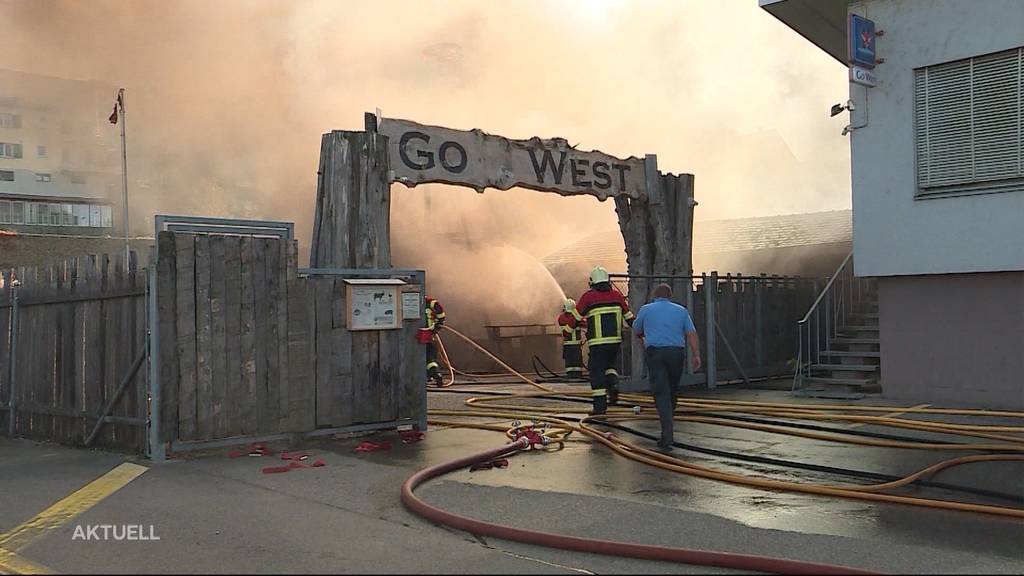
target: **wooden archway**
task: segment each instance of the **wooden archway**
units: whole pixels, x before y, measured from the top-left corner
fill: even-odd
[[[655,155],[619,159],[597,151],[578,151],[562,138],[513,140],[476,130],[462,131],[367,115],[365,131],[333,131],[323,135],[318,176],[317,199],[309,266],[316,268],[390,268],[390,184],[396,181],[411,187],[422,183],[441,183],[470,187],[482,193],[487,188],[507,189],[518,187],[568,196],[585,194],[603,200],[613,198],[627,255],[630,305],[636,309],[648,298],[654,276],[676,277],[673,288],[680,295],[691,289],[688,278],[692,273],[692,219],[694,203],[693,174],[661,174]],[[634,379],[640,376],[641,363],[632,363]],[[634,357],[643,352],[634,339]]]

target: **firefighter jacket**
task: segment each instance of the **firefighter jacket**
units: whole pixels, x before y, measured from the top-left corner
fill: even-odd
[[[634,317],[623,294],[608,283],[599,283],[582,295],[577,302],[577,309],[579,313],[585,320],[587,331],[587,341],[589,345],[614,344],[622,342],[622,326],[623,320],[631,325]]]
[[[563,344],[568,345],[581,345],[583,338],[583,324],[577,320],[576,316],[568,312],[562,312],[558,318],[558,323],[560,327],[563,338]]]
[[[430,330],[435,330],[438,325],[443,325],[446,316],[443,306],[435,299],[431,298],[427,298],[425,302],[426,328]]]

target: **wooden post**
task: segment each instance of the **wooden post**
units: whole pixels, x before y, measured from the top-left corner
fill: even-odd
[[[649,299],[652,284],[662,275],[672,286],[678,301],[688,302],[687,292],[692,292],[692,284],[688,277],[692,274],[692,197],[693,175],[663,175],[658,173],[656,155],[647,155],[645,159],[645,173],[648,193],[646,199],[633,199],[623,196],[615,197],[616,210],[627,253],[628,272],[631,277],[629,284],[629,305],[635,311]],[[633,361],[630,370],[631,380],[639,383],[643,374],[643,361]],[[643,350],[638,340],[634,339],[630,351],[634,360],[643,358]]]
[[[706,384],[708,389],[714,389],[717,384],[716,332],[715,309],[715,302],[717,293],[718,275],[717,271],[713,271],[710,276],[704,275],[705,317],[706,330],[705,335],[706,344],[705,363]]]
[[[390,268],[390,184],[388,178],[389,167],[387,137],[376,132],[335,131],[323,135],[322,139],[316,210],[309,266],[316,268]]]

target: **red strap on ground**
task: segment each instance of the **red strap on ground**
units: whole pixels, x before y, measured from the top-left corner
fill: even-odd
[[[481,470],[488,470],[494,468],[506,468],[510,465],[508,461],[505,457],[500,459],[479,463],[472,465],[469,469],[471,472]]]
[[[250,450],[248,455],[255,457],[268,456],[272,456],[274,453],[268,446],[266,442],[256,442],[251,445]]]
[[[409,444],[421,441],[425,438],[425,433],[421,431],[411,430],[406,431],[401,431],[399,434],[401,438],[402,444]]]
[[[313,454],[307,451],[299,452],[286,452],[282,452],[280,458],[283,460],[288,460],[303,461],[309,458]]]
[[[369,441],[365,441],[358,445],[355,449],[356,452],[369,452],[381,450],[390,450],[393,444],[389,441],[386,440],[379,443]]]

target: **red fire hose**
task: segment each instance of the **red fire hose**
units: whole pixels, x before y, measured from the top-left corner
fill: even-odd
[[[855,574],[877,574],[872,572],[847,567],[743,554],[689,549],[585,538],[510,527],[477,520],[442,510],[428,504],[413,494],[416,487],[430,479],[461,468],[507,456],[527,447],[530,443],[527,438],[522,438],[511,444],[460,458],[423,469],[406,480],[402,487],[401,501],[409,510],[434,522],[475,534],[546,547],[596,554],[761,572],[783,574],[819,574],[826,575]]]

